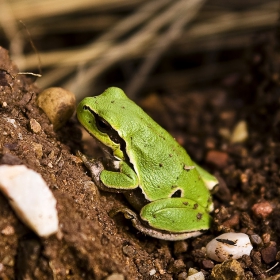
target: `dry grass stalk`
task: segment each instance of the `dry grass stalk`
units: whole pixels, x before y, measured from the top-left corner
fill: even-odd
[[[41,1],[29,0],[25,1],[15,0],[11,1],[3,0],[0,3],[0,23],[4,33],[11,43],[11,51],[21,71],[32,70],[36,69],[38,65],[38,58],[36,54],[24,54],[22,49],[27,42],[19,28],[18,19],[23,19],[32,35],[40,36],[40,29],[45,37],[49,34],[64,32],[60,25],[56,30],[55,25],[46,23],[51,23],[52,16],[57,19],[65,17],[64,25],[71,23],[64,31],[69,31],[71,26],[75,32],[81,33],[88,23],[88,30],[101,28],[101,35],[90,43],[70,49],[55,50],[48,52],[41,52],[40,57],[43,68],[54,68],[44,72],[43,78],[38,83],[43,87],[49,86],[81,70],[79,77],[83,79],[77,85],[83,82],[86,87],[87,82],[95,79],[115,63],[137,57],[146,57],[138,73],[140,78],[136,86],[135,79],[131,83],[135,89],[139,89],[139,81],[144,84],[145,79],[162,54],[166,52],[171,44],[175,44],[183,53],[226,46],[228,41],[234,42],[229,46],[240,46],[248,41],[249,35],[259,30],[275,27],[278,17],[278,10],[279,2],[275,0],[263,1],[262,5],[257,5],[241,10],[217,8],[216,11],[209,0],[198,13],[192,13],[189,5],[192,1],[180,0],[175,1],[167,0],[140,1],[136,0],[132,1],[100,0],[91,1],[87,0],[78,1],[58,2],[53,0]],[[187,17],[180,20],[180,13],[193,17],[195,21],[186,29]],[[122,17],[115,9],[125,8],[131,11],[126,17]],[[78,17],[77,25],[74,17],[72,21],[73,14],[87,12],[86,18]],[[71,77],[64,85],[72,87],[78,81]],[[92,25],[92,18],[102,21],[102,17],[106,19],[97,27]]]

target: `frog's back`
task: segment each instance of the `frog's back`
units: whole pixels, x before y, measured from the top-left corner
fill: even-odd
[[[125,95],[123,91],[117,88],[110,88],[98,97],[97,95],[97,102],[103,104],[97,113],[106,120],[125,142],[126,146],[126,153],[140,180],[140,186],[147,199],[151,201],[163,198],[171,197],[175,192],[180,191],[182,197],[197,198],[197,189],[202,188],[205,194],[205,186],[200,177],[198,172],[194,167],[192,160],[187,153],[176,141],[169,133],[160,126],[147,114],[137,105]]]

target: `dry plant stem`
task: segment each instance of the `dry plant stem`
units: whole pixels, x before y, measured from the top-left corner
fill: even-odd
[[[277,13],[278,1],[272,1],[268,3],[256,8],[256,10],[251,10],[236,14],[237,13],[230,13],[221,11],[219,15],[216,17],[208,19],[197,24],[188,31],[184,37],[187,36],[190,41],[193,38],[200,38],[207,37],[219,34],[223,36],[232,30],[233,31],[237,29],[248,29],[248,27],[253,29],[260,26],[260,24],[266,26],[270,26],[276,22],[277,18]],[[77,65],[81,60],[95,59],[105,47],[104,45],[100,44],[100,38],[98,40],[82,48],[69,51],[57,51],[49,53],[42,53],[41,56],[44,66],[58,65],[58,66],[72,64]],[[20,65],[21,69],[33,69],[37,67],[38,60],[36,56],[33,54],[25,57],[26,65]],[[140,23],[140,22],[133,24],[133,19],[135,14],[122,21],[126,23],[131,21],[131,23],[127,25],[133,27]],[[161,3],[163,1],[156,1],[157,3]],[[142,13],[141,8],[138,13]],[[121,21],[120,25],[122,25]],[[106,32],[104,36],[106,36]]]
[[[20,0],[11,1],[11,8],[13,11],[16,18],[25,21],[37,20],[41,18],[54,16],[64,14],[91,9],[96,8],[94,9],[102,8],[111,7],[131,6],[135,6],[144,1],[142,0],[132,0],[134,1],[121,0],[115,1],[117,0],[82,0],[78,1],[74,0],[63,1],[51,0],[46,1],[30,0],[26,0],[24,1]]]
[[[251,7],[250,10],[236,13],[231,13],[220,10],[217,12],[215,17],[211,17],[207,16],[207,6],[199,15],[198,21],[175,42],[179,44],[185,43],[183,39],[188,42],[184,48],[190,52],[197,49],[209,48],[209,43],[208,39],[211,35],[211,40],[217,40],[217,44],[224,41],[224,37],[229,38],[231,34],[236,35],[234,32],[254,32],[254,30],[273,26],[277,21],[279,1],[270,1],[260,6],[256,6],[254,10]],[[54,65],[58,68],[53,72],[49,70],[38,83],[42,87],[48,86],[74,72],[81,62],[91,61],[99,57],[99,61],[106,61],[106,56],[110,57],[110,49],[113,54],[120,45],[114,46],[114,36],[112,42],[100,41],[100,38],[92,43],[79,49],[68,51],[58,51],[40,55],[44,67]],[[127,58],[143,56],[149,45],[157,40],[157,32],[154,32],[153,37],[142,44],[131,46],[134,49],[127,51],[125,47],[122,52],[121,46],[119,49],[120,53],[120,58],[114,60],[108,64],[108,67],[122,59]],[[135,21],[134,27],[145,22],[145,19],[137,22],[137,17],[141,18],[140,12],[143,7],[149,5],[162,5],[162,0],[157,0],[152,2],[146,0],[142,6],[133,15],[120,21],[120,25],[126,25],[128,29],[133,25],[133,18],[137,15]],[[34,54],[24,57],[22,55],[18,65],[21,70],[34,69],[38,67],[38,57]],[[11,44],[11,49],[13,53],[19,53],[13,46],[19,46],[23,44],[13,44],[22,39],[18,32]],[[5,1],[10,5],[14,19],[18,15],[13,6],[20,1],[16,0],[13,2]],[[153,12],[152,8],[147,19],[157,13],[157,8]],[[106,0],[102,3],[94,3],[98,7],[106,5]],[[101,36],[102,37],[112,33],[110,31]],[[141,14],[143,15],[147,14],[147,10]],[[0,15],[4,12],[0,8]],[[165,4],[172,1],[166,0]],[[104,68],[100,73],[108,68]],[[34,21],[37,24],[33,18],[29,19]],[[117,33],[116,37],[121,36]],[[178,4],[175,1],[173,5]],[[124,3],[128,1],[120,1]],[[147,33],[150,30],[146,29]]]
[[[157,32],[163,27],[167,25],[177,17],[184,11],[187,12],[186,6],[188,7],[186,0],[179,0],[170,7],[169,7],[148,23],[139,31],[133,35],[127,40],[121,43],[114,46],[90,67],[83,75],[82,84],[76,83],[75,86],[72,80],[64,84],[64,87],[71,88],[72,91],[77,92],[74,87],[81,88],[82,86],[86,87],[88,83],[93,81],[96,77],[109,67],[121,60],[132,55],[135,51],[142,50],[147,46],[151,44],[156,36]],[[78,95],[78,100],[80,97]]]
[[[18,29],[17,20],[14,15],[10,5],[7,0],[1,0],[0,3],[0,25],[2,28],[4,32],[10,43],[10,51],[14,58],[20,60],[22,56],[24,43],[23,42],[22,37]]]
[[[250,17],[248,11],[240,13],[225,13],[219,16],[197,24],[188,31],[184,37],[187,37],[189,42],[195,39],[209,38],[209,34],[221,37],[222,38],[230,36],[230,31],[240,30],[248,30],[249,27],[252,31],[260,25],[254,20],[255,16],[266,26],[270,26],[275,25],[277,18],[277,9],[278,5],[277,1],[273,1],[256,8],[256,10],[249,12],[254,14],[254,17]],[[126,57],[132,57],[143,54],[147,46],[145,43],[141,44],[137,42],[139,31],[136,35],[122,45],[118,45],[111,48],[110,51],[99,59],[100,63],[104,62],[103,67],[103,71],[100,67],[100,73],[105,70],[114,63]],[[120,58],[111,61],[113,63],[105,64],[106,60],[115,52]],[[201,48],[201,41],[198,41],[199,46],[193,43],[193,51],[198,47]],[[86,79],[91,79],[95,74],[94,73],[88,76],[90,77]],[[93,72],[96,72],[96,66],[93,66]],[[153,39],[157,40],[156,33]],[[128,50],[129,46],[133,50]],[[132,41],[136,42],[129,45]],[[241,21],[243,25],[239,25]],[[98,75],[97,71],[95,75]]]
[[[14,16],[9,4],[8,4],[6,0],[1,0],[0,5],[0,23],[7,38],[11,41],[15,35],[18,31],[15,17]]]
[[[142,24],[143,22],[151,17],[167,4],[171,2],[171,0],[165,0],[157,1],[155,0],[147,4],[143,4],[136,12],[122,20],[96,40],[78,49],[62,51],[56,51],[48,53],[42,53],[41,56],[44,62],[44,66],[48,66],[65,65],[68,67],[70,65],[76,65],[82,62],[87,62],[96,58],[104,52],[114,44],[117,39],[125,34],[125,33],[130,31],[138,25]],[[32,54],[33,55],[26,56],[26,62],[28,69],[36,67],[37,60],[36,55]],[[21,68],[25,66],[22,64]]]
[[[196,16],[198,12],[205,2],[205,0],[195,0],[187,2],[189,6],[187,7],[188,13],[182,12],[184,13],[177,17],[168,30],[164,34],[160,35],[154,47],[150,51],[142,64],[139,69],[134,75],[132,79],[128,85],[126,91],[130,98],[135,99],[137,98],[137,94],[141,87],[145,82],[149,74],[152,70],[160,58],[163,54],[179,36],[183,33],[185,25],[189,22]]]
[[[145,85],[146,89],[153,88],[162,88],[171,87],[175,89],[187,88],[196,83],[200,83],[200,84],[211,81],[220,77],[227,74],[238,72],[245,72],[245,67],[244,62],[241,57],[240,60],[229,61],[221,63],[214,63],[209,65],[201,66],[197,68],[194,68],[190,70],[173,72],[172,73],[168,72],[160,75],[153,76]]]
[[[107,51],[111,46],[115,44],[115,40],[122,36],[151,17],[161,9],[165,6],[171,2],[171,0],[155,0],[153,1],[142,5],[136,12],[122,20],[113,27],[99,38],[85,47],[84,45],[82,48],[83,49],[70,51],[65,53],[57,52],[55,56],[50,55],[50,59],[46,60],[51,64],[67,65],[67,67],[60,69],[55,70],[45,75],[43,79],[41,80],[40,85],[44,87],[51,83],[64,77],[73,72],[78,64],[84,64],[92,60],[97,58]]]
[[[233,12],[225,12],[221,13],[213,18],[202,22],[192,27],[186,34],[187,37],[196,38],[210,37],[220,35],[218,34],[224,35],[231,31],[235,32],[240,31],[251,29],[256,29],[256,28],[269,26],[277,24],[278,14],[279,1],[273,1],[259,6],[255,9],[251,9],[250,11],[246,11],[237,13]]]
[[[173,4],[147,24],[139,31],[125,42],[113,46],[109,49],[105,45],[102,39],[100,43],[102,46],[98,48],[99,52],[97,51],[94,56],[88,56],[87,61],[91,60],[100,56],[101,58],[95,63],[98,66],[94,66],[87,71],[83,76],[84,77],[83,82],[91,80],[93,76],[96,76],[113,64],[125,57],[127,57],[137,49],[138,50],[144,47],[143,46],[154,38],[157,31],[161,28],[167,24],[183,10],[186,11],[185,7],[187,6],[185,0],[181,0],[174,4]],[[81,53],[75,55],[66,60],[62,60],[62,62],[68,64],[73,59],[78,59],[79,62],[85,60],[84,54],[87,52],[93,53],[97,49],[94,49],[92,45],[88,50],[88,48]],[[75,88],[72,85],[76,83],[77,87],[79,88],[83,87],[72,80],[71,78],[70,82],[65,84],[65,87],[70,89],[75,92]],[[40,85],[44,87],[48,85],[45,81],[46,77],[40,81]],[[59,76],[57,72],[55,75],[52,75],[52,79]],[[70,73],[70,69],[64,69],[68,72],[66,75]],[[62,72],[61,79],[66,72]],[[98,42],[94,42],[95,46],[99,43],[98,39]],[[155,8],[159,9],[158,4]],[[147,10],[146,6],[144,10]],[[125,21],[128,22],[127,18]],[[163,6],[161,4],[160,8]],[[108,49],[106,53],[104,52]],[[70,64],[74,64],[73,62]],[[101,52],[103,55],[102,57]]]

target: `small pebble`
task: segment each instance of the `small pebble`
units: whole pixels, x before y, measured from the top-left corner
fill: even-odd
[[[253,205],[252,208],[253,213],[256,217],[265,219],[266,218],[268,217],[273,210],[273,209],[270,203],[266,201],[262,202],[260,202]]]
[[[82,162],[81,158],[78,157],[73,155],[70,155],[70,158],[73,163],[82,165],[83,164],[83,160]]]
[[[22,164],[22,162],[18,157],[13,155],[9,153],[5,153],[0,159],[0,164],[3,165],[18,165]]]
[[[6,257],[5,255],[3,259],[2,257],[2,261],[1,261],[3,265],[11,267],[14,267],[15,262],[15,258],[14,257],[10,255],[6,255]],[[2,280],[1,277],[0,279]]]
[[[186,266],[182,259],[178,259],[180,260],[175,260],[173,266],[173,272],[176,272],[177,273],[182,271]]]
[[[234,128],[230,139],[232,143],[237,143],[244,142],[248,137],[247,123],[244,121],[239,121]]]
[[[178,254],[186,252],[188,248],[188,243],[185,241],[178,241],[174,243],[174,254]]]
[[[265,233],[262,235],[262,239],[265,244],[269,243],[270,242],[271,236],[269,233]]]
[[[118,273],[114,273],[112,274],[106,278],[104,279],[107,280],[124,280],[125,279],[123,275]]]
[[[230,139],[231,135],[231,133],[229,129],[227,128],[221,128],[218,130],[218,134],[224,138],[226,139]]]
[[[150,270],[149,275],[152,276],[156,274],[156,268],[155,270],[154,268]]]
[[[29,125],[32,132],[37,133],[39,133],[41,130],[41,126],[36,120],[32,118],[33,119],[30,119]]]
[[[261,245],[262,243],[262,239],[259,235],[255,234],[251,234],[253,235],[250,235],[250,239],[253,244],[257,245]]]
[[[197,273],[199,271],[195,269],[196,268],[190,267],[188,271],[188,274],[189,276]]]
[[[4,235],[9,236],[14,234],[15,232],[15,230],[13,226],[7,225],[9,226],[7,226],[0,232]]]
[[[238,225],[239,225],[239,214],[234,214],[234,215],[224,222],[223,223],[224,226],[226,227],[233,228]]]
[[[205,258],[202,262],[202,265],[204,269],[211,269],[215,266],[214,265],[213,261],[206,259]]]
[[[217,237],[208,243],[206,247],[206,253],[209,258],[218,262],[222,262],[226,260],[233,259],[238,259],[242,257],[242,255],[250,255],[251,250],[253,248],[248,235],[243,233],[226,233]]]
[[[268,246],[270,247],[263,248],[261,251],[261,255],[263,260],[266,264],[272,263],[271,262],[275,261],[276,257],[277,251],[276,247],[272,246]]]
[[[56,207],[56,201],[52,193],[43,179],[41,175],[23,165],[0,165],[0,190],[8,199],[11,206],[19,218],[29,227],[41,237],[46,237],[57,232],[58,230],[58,219]]]
[[[178,280],[186,280],[187,278],[187,272],[183,272],[178,275]]]
[[[56,130],[62,127],[74,113],[76,104],[75,95],[71,92],[59,87],[52,87],[45,90],[39,94],[37,102],[39,107],[44,111],[53,125],[54,129]]]
[[[39,159],[41,159],[43,155],[43,146],[41,144],[37,143],[32,143],[33,149],[35,152],[36,157]]]
[[[191,275],[186,278],[188,280],[204,280],[205,278],[203,273],[202,272],[198,272],[196,273]]]
[[[206,161],[209,163],[214,165],[219,168],[222,168],[226,166],[228,162],[228,154],[224,152],[213,150],[212,150],[208,152],[206,156]]]
[[[132,258],[135,254],[135,250],[133,246],[129,245],[125,245],[123,248],[123,253],[127,256]]]
[[[216,280],[223,280],[227,279],[234,280],[239,280],[244,279],[245,274],[239,262],[235,260],[230,260],[226,261],[221,264],[217,264],[212,270],[211,275],[211,279]]]
[[[15,119],[13,119],[6,117],[8,118],[4,118],[7,122],[11,123],[16,129],[17,127]]]

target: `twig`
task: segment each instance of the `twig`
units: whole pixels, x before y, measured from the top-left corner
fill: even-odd
[[[132,0],[134,1],[121,0],[115,1],[117,0],[82,0],[78,1],[74,0],[63,1],[51,0],[46,1],[30,0],[21,1],[23,0],[18,0],[16,1],[11,1],[11,8],[13,11],[16,18],[26,21],[41,19],[45,17],[56,16],[58,15],[81,11],[86,11],[90,9],[98,9],[112,7],[121,7],[125,5],[128,6],[134,6],[144,1],[142,0]]]
[[[104,34],[98,39],[79,50],[70,51],[64,54],[63,58],[57,58],[63,55],[63,53],[57,53],[55,58],[52,59],[61,65],[67,65],[67,67],[62,70],[60,69],[54,73],[50,73],[50,78],[47,73],[41,81],[41,85],[47,85],[51,81],[56,81],[55,77],[60,78],[64,77],[70,73],[75,69],[78,64],[83,64],[93,60],[99,57],[103,53],[107,51],[115,42],[114,41],[145,21],[151,17],[157,12],[172,1],[170,0],[155,0],[146,4],[141,7],[134,13],[126,18],[122,20],[114,27]],[[70,64],[73,67],[69,67]],[[46,60],[50,61],[49,59]]]
[[[178,37],[182,34],[184,30],[184,26],[189,22],[195,17],[202,6],[206,0],[192,0],[186,2],[186,6],[176,18],[169,28],[164,34],[160,35],[154,47],[150,51],[146,57],[146,58],[135,74],[127,87],[126,91],[130,98],[135,99],[137,94],[141,87],[145,82],[149,74],[160,58],[163,54]]]
[[[124,42],[122,42],[114,46],[98,60],[84,73],[82,83],[83,81],[83,85],[77,83],[73,84],[73,80],[68,82],[63,85],[67,88],[71,88],[76,93],[74,86],[78,89],[82,87],[82,86],[86,87],[89,82],[93,82],[94,79],[106,69],[122,59],[131,56],[135,50],[140,48],[143,50],[144,46],[150,45],[154,38],[156,33],[162,28],[167,25],[183,10],[186,5],[186,0],[180,0],[175,3],[170,7],[156,16],[141,29]]]

